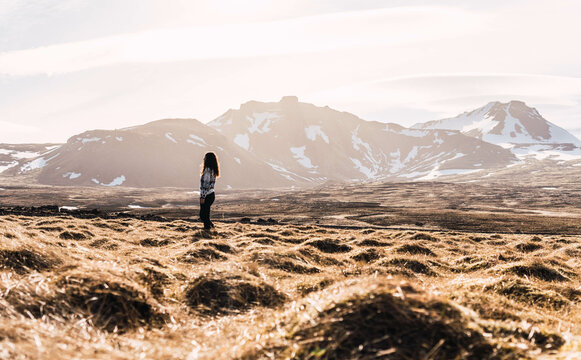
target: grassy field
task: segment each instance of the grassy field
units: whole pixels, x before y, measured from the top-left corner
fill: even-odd
[[[525,222],[544,224],[540,235],[509,232],[503,220],[486,227],[486,231],[455,229],[428,215],[419,226],[413,217],[406,221],[409,229],[389,229],[376,219],[362,224],[362,214],[348,207],[326,213],[325,206],[308,221],[292,212],[291,200],[301,201],[289,194],[267,204],[260,199],[248,200],[246,211],[235,212],[236,203],[223,198],[216,203],[216,216],[225,211],[230,222],[218,222],[215,231],[203,232],[199,223],[177,218],[157,222],[142,218],[82,218],[65,214],[43,214],[7,213],[0,218],[0,358],[65,359],[87,358],[114,359],[281,359],[285,358],[308,359],[519,359],[523,358],[578,359],[581,355],[581,237],[574,232],[576,224],[572,220],[564,232],[550,232],[552,222],[562,218],[521,214]],[[245,213],[280,216],[269,225],[237,219]],[[479,213],[455,209],[472,216]],[[335,202],[349,202],[335,195]]]

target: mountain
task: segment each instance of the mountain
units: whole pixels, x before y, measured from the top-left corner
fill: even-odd
[[[263,188],[316,185],[329,181],[356,181],[433,179],[441,176],[502,168],[518,160],[509,150],[454,130],[422,129],[408,129],[396,124],[365,121],[352,114],[301,102],[296,97],[288,96],[277,102],[262,102],[252,101],[242,104],[239,109],[231,109],[207,125],[193,119],[165,119],[134,127],[116,130],[92,130],[72,137],[62,146],[50,149],[36,158],[21,160],[2,175],[34,174],[41,184],[88,186],[172,187],[198,187],[199,163],[206,151],[217,152],[222,168],[222,177],[217,183],[218,188]]]
[[[314,182],[326,180],[356,180],[435,177],[445,174],[472,171],[480,169],[504,166],[515,160],[511,153],[499,147],[454,131],[428,130],[410,130],[395,124],[388,124],[363,120],[352,114],[301,102],[296,97],[288,96],[277,102],[247,102],[236,110],[232,109],[208,124],[240,147],[252,153],[288,179],[301,179]]]
[[[223,168],[219,185],[224,188],[235,187],[251,187],[258,182],[268,187],[289,185],[277,173],[250,154],[227,140],[223,135],[194,119],[167,119],[152,122],[144,125],[117,130],[98,130],[88,131],[70,138],[67,143],[33,160],[22,164],[13,170],[22,173],[38,171],[38,181],[43,184],[59,185],[155,187],[159,186],[176,187],[198,187],[199,166],[206,151],[215,151],[218,155]]]
[[[462,133],[511,150],[516,155],[521,158],[533,157],[539,159],[551,158],[561,160],[571,160],[581,156],[581,141],[564,129],[544,119],[537,110],[528,106],[523,101],[511,101],[507,103],[491,102],[480,108],[459,115],[455,117],[415,124],[412,128],[418,129],[446,129],[462,131]]]

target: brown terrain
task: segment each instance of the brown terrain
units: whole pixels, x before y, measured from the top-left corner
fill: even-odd
[[[498,184],[380,183],[326,186],[309,190],[219,192],[212,214],[218,228],[205,233],[197,221],[196,194],[186,189],[77,188],[6,184],[0,185],[0,267],[0,358],[203,359],[295,358],[300,359],[480,359],[578,359],[581,351],[581,262],[581,190],[573,184],[550,190],[539,186],[512,187]],[[61,206],[77,206],[79,210],[67,210]]]

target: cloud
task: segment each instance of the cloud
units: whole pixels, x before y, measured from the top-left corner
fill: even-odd
[[[480,15],[463,10],[446,7],[400,7],[377,10],[355,11],[303,17],[294,19],[269,22],[169,29],[160,29],[106,37],[89,40],[0,53],[0,74],[20,76],[40,74],[53,74],[73,72],[91,68],[123,63],[168,62],[202,59],[263,56],[310,52],[322,52],[354,47],[407,44],[421,41],[438,40],[455,37],[460,27],[465,35],[479,23]]]
[[[17,135],[22,134],[27,134],[33,132],[39,132],[40,128],[34,126],[18,124],[16,123],[4,121],[0,121],[0,129],[2,129],[3,137],[6,138],[6,134],[13,134]]]
[[[568,128],[575,124],[575,115],[581,106],[581,78],[530,74],[474,73],[423,74],[390,78],[376,81],[348,85],[312,94],[309,99],[315,102],[328,103],[355,113],[370,120],[401,122],[407,126],[418,120],[417,116],[394,120],[389,114],[434,113],[434,118],[452,116],[481,106],[490,101],[499,101],[522,100],[532,105],[538,104],[539,110],[555,117],[553,121]],[[419,121],[426,121],[431,119],[423,119]]]

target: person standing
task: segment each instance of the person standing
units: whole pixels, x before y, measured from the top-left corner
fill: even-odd
[[[220,171],[217,157],[212,151],[205,154],[202,166],[200,185],[200,218],[204,224],[204,229],[208,230],[215,227],[210,218],[210,208],[215,199],[214,187],[216,178],[220,176]]]

